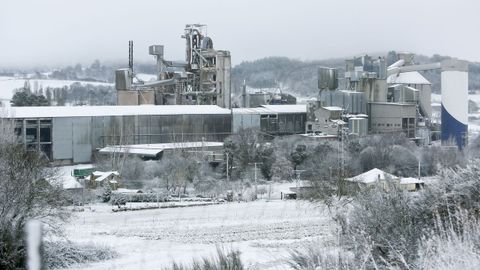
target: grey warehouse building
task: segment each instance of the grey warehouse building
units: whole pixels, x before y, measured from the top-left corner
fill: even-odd
[[[19,137],[20,142],[24,144],[27,149],[37,149],[43,151],[53,163],[58,164],[83,163],[90,162],[95,151],[109,145],[146,144],[178,142],[205,141],[215,141],[222,142],[231,132],[231,111],[215,105],[169,105],[163,106],[144,105],[140,106],[89,106],[67,107],[8,107],[1,117],[13,119],[15,123],[15,132]]]
[[[273,136],[282,135],[302,134],[305,133],[305,127],[307,107],[304,103],[303,105],[262,105],[261,107],[251,108],[236,108],[232,109],[233,119],[233,132],[237,132],[242,129],[252,128]]]

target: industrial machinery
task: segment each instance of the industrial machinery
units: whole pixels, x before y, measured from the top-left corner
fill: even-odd
[[[215,50],[213,46],[213,40],[206,35],[206,25],[196,24],[187,24],[182,38],[186,39],[186,52],[185,61],[169,61],[164,58],[164,45],[153,45],[149,47],[149,54],[155,56],[157,64],[157,81],[145,82],[137,78],[133,70],[133,44],[130,42],[129,59],[129,68],[116,70],[117,105],[137,105],[144,104],[167,105],[195,104],[202,105],[217,105],[227,108],[231,108],[231,82],[230,78],[231,66],[230,51]]]
[[[330,79],[336,77],[326,68],[320,68],[318,73],[320,96],[318,100],[310,103],[307,112],[307,125],[307,134],[310,126],[315,127],[316,117],[322,110],[319,106],[326,108],[333,106],[341,107],[353,120],[349,122],[351,129],[356,129],[355,134],[364,134],[365,120],[357,120],[358,115],[368,115],[368,131],[372,133],[403,132],[410,138],[424,144],[429,143],[431,137],[428,131],[432,114],[431,101],[431,84],[418,71],[439,69],[441,73],[441,91],[442,95],[441,130],[442,144],[455,144],[462,149],[467,143],[468,128],[467,124],[468,116],[468,62],[451,58],[438,63],[418,65],[414,64],[414,54],[406,52],[396,54],[398,60],[387,68],[385,58],[374,59],[367,55],[347,60],[345,76],[346,84],[346,90],[322,91],[326,89],[332,90],[337,87]],[[356,122],[362,122],[358,126]],[[314,128],[313,132],[317,132]]]
[[[454,143],[461,149],[467,144],[468,134],[468,62],[456,59],[448,59],[441,62],[421,65],[406,65],[405,59],[401,59],[396,63],[390,66],[387,71],[388,75],[404,73],[416,71],[440,69],[441,73],[441,91],[442,95],[441,118],[441,134],[442,143],[447,144]]]

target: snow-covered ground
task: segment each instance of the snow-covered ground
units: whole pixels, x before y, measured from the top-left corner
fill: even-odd
[[[285,260],[289,248],[295,247],[306,241],[319,241],[326,244],[333,241],[333,223],[324,207],[301,201],[284,201],[277,200],[242,203],[228,203],[219,205],[201,206],[186,208],[174,208],[112,213],[111,206],[103,204],[94,205],[91,210],[77,213],[66,229],[67,234],[72,241],[82,243],[92,243],[109,246],[118,251],[121,256],[112,260],[76,266],[72,269],[158,269],[171,265],[172,261],[190,263],[194,257],[213,256],[218,245],[227,248],[235,248],[241,251],[244,262],[255,269],[286,269]]]

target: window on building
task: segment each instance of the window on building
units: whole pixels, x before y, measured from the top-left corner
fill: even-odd
[[[38,121],[36,120],[26,120],[26,124],[29,125],[37,125],[38,123]]]
[[[40,124],[43,125],[50,125],[52,124],[52,120],[50,119],[42,119],[44,120],[40,120]]]
[[[37,127],[28,127],[30,128],[26,128],[26,143],[36,143],[38,138],[37,137]]]
[[[40,142],[50,142],[52,141],[51,134],[51,128],[49,127],[41,127],[40,130]]]

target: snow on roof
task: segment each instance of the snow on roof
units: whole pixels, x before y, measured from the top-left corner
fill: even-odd
[[[255,88],[247,85],[246,88],[246,92],[249,94],[263,94],[274,93],[279,92],[279,88]]]
[[[340,125],[345,125],[346,123],[346,122],[340,119],[334,119],[330,121],[332,121],[332,122],[337,124]],[[360,119],[362,118],[357,118]]]
[[[232,109],[234,114],[264,114],[285,113],[306,113],[306,104],[301,104],[299,105],[262,105],[261,107],[249,108],[234,108]]]
[[[97,182],[101,182],[107,178],[111,176],[117,176],[121,175],[117,172],[119,171],[110,171],[104,172],[100,171],[96,171],[92,173],[95,178],[93,179]],[[91,181],[91,178],[90,179]]]
[[[314,138],[318,138],[331,139],[339,137],[336,135],[331,135],[322,133],[318,134],[312,133],[307,133],[305,134],[300,134],[300,136]]]
[[[326,106],[324,107],[323,108],[330,111],[340,111],[344,110],[340,107],[336,106]]]
[[[415,178],[409,177],[407,178],[401,178],[400,180],[400,184],[418,184],[416,183],[422,184],[426,182],[422,180]]]
[[[426,84],[430,85],[431,83],[417,71],[412,71],[414,72],[406,72],[397,74],[393,74],[389,76],[388,75],[387,82],[389,84]]]
[[[281,193],[286,194],[292,194],[292,195],[297,193],[294,191],[292,191],[288,189],[283,189],[285,190],[280,190]]]
[[[378,181],[379,180],[394,179],[399,178],[393,175],[376,168],[373,169],[351,178],[347,178],[346,180],[356,182],[369,183],[373,183]]]
[[[271,111],[265,108],[261,107],[257,107],[255,108],[234,108],[232,109],[234,114],[267,114],[272,113]]]
[[[410,86],[408,86],[404,87],[414,92],[418,92],[421,91],[415,88]]]
[[[119,188],[112,192],[117,193],[141,193],[143,192],[139,189],[131,189],[123,188]]]
[[[187,115],[210,114],[229,114],[231,113],[229,109],[222,108],[216,105],[142,105],[138,106],[55,106],[33,107],[12,107],[0,109],[0,117],[11,118],[38,118],[61,117],[79,117],[102,116],[113,116],[136,115]]]
[[[79,165],[67,166],[57,167],[57,179],[64,189],[73,189],[82,188],[82,186],[73,175],[73,170],[76,169],[84,169],[91,168],[94,166],[90,164],[82,164],[84,165]]]
[[[124,145],[108,146],[103,148],[99,150],[99,153],[107,154],[112,153],[125,153],[146,156],[154,157],[164,150],[179,149],[197,148],[208,147],[223,147],[223,142],[178,142],[176,143],[170,143],[148,144]]]
[[[368,115],[366,114],[345,114],[347,115],[343,115],[347,118],[356,118],[354,119],[360,118],[360,119],[364,118],[368,118]]]
[[[302,104],[298,105],[263,105],[261,106],[275,113],[305,113],[307,112],[307,108],[306,104]]]

